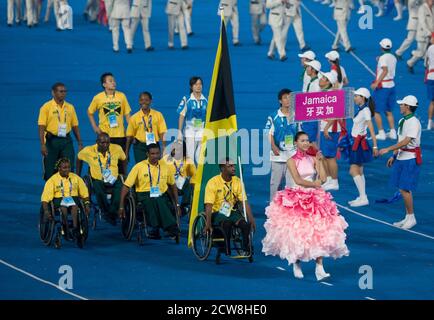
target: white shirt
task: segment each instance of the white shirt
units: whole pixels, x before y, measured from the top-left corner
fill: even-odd
[[[307,92],[320,92],[321,90],[320,86],[319,85],[319,80],[318,75],[316,79],[312,81],[312,78],[309,77],[309,81],[307,82],[306,91]]]
[[[306,92],[308,83],[309,83],[311,78],[307,75],[306,71],[304,71],[303,76],[303,84],[302,91],[305,92]]]
[[[429,72],[427,76],[427,79],[430,80],[434,80],[434,50],[434,45],[430,45],[430,46],[427,51],[426,56],[426,62],[425,64],[428,70],[433,70],[433,71]]]
[[[414,116],[411,119],[405,120],[404,124],[402,128],[402,133],[398,128],[398,142],[403,141],[406,137],[410,137],[411,139],[410,143],[403,148],[409,149],[413,149],[420,146],[421,130],[421,125],[419,120]],[[399,150],[397,160],[405,160],[417,158],[415,154],[416,153]]]
[[[392,88],[396,85],[395,84],[393,80],[395,76],[396,67],[397,61],[396,57],[392,54],[390,53],[386,53],[382,55],[381,55],[378,61],[376,79],[378,79],[383,71],[382,67],[387,67],[388,71],[386,75],[383,80],[382,85],[383,88]],[[390,81],[385,81],[387,80],[392,80]]]
[[[353,118],[353,126],[351,132],[352,137],[356,137],[359,135],[363,136],[367,134],[367,121],[371,120],[371,112],[369,108],[370,107],[365,107],[364,109],[360,110],[356,117]]]
[[[295,146],[292,146],[286,150],[279,150],[279,154],[277,157],[274,153],[273,150],[270,150],[270,161],[275,162],[287,162],[287,160],[293,156],[296,152],[296,150]],[[269,135],[272,140],[275,131],[274,124],[275,123],[271,122],[271,127],[269,131]],[[278,116],[281,118],[285,117],[286,119],[286,116],[279,108],[278,112]]]

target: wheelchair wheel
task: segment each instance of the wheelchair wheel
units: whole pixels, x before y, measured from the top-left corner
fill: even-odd
[[[241,231],[239,228],[235,227],[232,232],[232,240],[234,247],[236,250],[238,255],[243,256],[241,255],[245,255],[245,251],[242,248],[242,240]],[[249,254],[248,259],[250,263],[253,262],[253,234],[251,231],[249,234]]]
[[[195,219],[193,224],[193,228],[192,232],[193,232],[192,238],[193,242],[193,251],[196,257],[201,261],[203,261],[207,259],[211,251],[212,239],[211,235],[206,233],[205,230],[206,222],[206,218],[204,213],[200,213]]]
[[[50,246],[52,242],[55,229],[55,224],[56,224],[52,205],[53,204],[49,203],[53,218],[52,220],[46,219],[44,216],[44,210],[41,204],[40,210],[39,225],[38,224],[40,238],[45,245]]]
[[[121,230],[123,235],[126,240],[130,240],[133,233],[136,221],[136,209],[135,200],[131,193],[129,193],[125,199],[124,207],[125,213],[125,218],[121,220]]]

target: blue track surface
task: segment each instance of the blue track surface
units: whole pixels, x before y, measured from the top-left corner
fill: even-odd
[[[264,236],[264,210],[268,196],[269,176],[251,176],[251,166],[246,166],[246,187],[257,220],[258,230],[255,236],[256,255],[254,264],[223,258],[223,264],[216,266],[212,258],[205,262],[198,262],[186,244],[187,221],[183,221],[182,244],[177,246],[170,240],[148,241],[140,248],[135,241],[125,242],[118,228],[101,223],[99,230],[91,233],[83,251],[66,242],[60,251],[45,247],[39,239],[37,227],[40,196],[43,186],[41,160],[37,135],[37,119],[40,106],[50,98],[50,86],[57,81],[65,82],[68,90],[67,100],[76,106],[80,122],[80,129],[86,145],[93,143],[94,137],[86,115],[86,110],[93,96],[100,91],[99,75],[107,70],[114,73],[120,90],[125,92],[133,109],[138,110],[138,93],[145,90],[153,93],[155,108],[164,113],[169,127],[177,127],[176,108],[181,97],[188,92],[188,78],[193,75],[201,75],[208,93],[219,32],[219,19],[216,14],[217,1],[195,1],[193,20],[194,37],[189,38],[190,50],[167,51],[167,23],[163,0],[155,0],[150,28],[155,52],[144,52],[141,32],[136,33],[134,54],[128,56],[120,38],[121,54],[112,54],[111,34],[99,25],[86,23],[81,16],[85,0],[70,1],[75,11],[73,32],[56,32],[53,22],[30,29],[24,26],[8,28],[5,21],[6,1],[0,2],[0,102],[1,108],[0,145],[0,260],[57,285],[60,265],[71,265],[74,273],[74,287],[71,292],[88,299],[367,299],[432,299],[434,295],[434,244],[433,181],[434,132],[424,131],[422,137],[424,160],[418,190],[415,194],[415,208],[418,224],[412,233],[366,218],[370,217],[389,223],[403,218],[404,207],[402,201],[387,205],[373,203],[375,199],[391,197],[394,191],[388,185],[390,171],[385,168],[385,158],[376,160],[366,167],[367,192],[372,204],[352,212],[340,208],[349,225],[347,232],[350,256],[336,261],[325,260],[325,269],[333,275],[326,284],[317,282],[314,277],[314,263],[303,264],[305,280],[295,280],[287,263],[275,257],[266,257],[261,254],[261,240]],[[263,46],[255,46],[251,37],[247,1],[240,1],[240,40],[244,46],[230,49],[238,123],[240,128],[263,128],[267,115],[276,109],[276,92],[283,87],[300,90],[300,63],[296,55],[298,48],[293,31],[289,31],[287,61],[283,63],[266,59],[271,32],[269,28],[263,33]],[[354,11],[348,32],[358,55],[371,69],[375,69],[379,41],[384,37],[390,37],[396,47],[404,37],[405,21],[393,22],[390,16],[374,20],[374,30],[359,30]],[[0,299],[77,299],[71,296],[0,263]],[[414,93],[420,100],[419,116],[426,127],[427,103],[421,63],[416,67],[416,75],[408,75],[404,63],[400,61],[397,71],[397,91],[399,97]],[[328,64],[323,56],[329,49],[334,38],[307,13],[303,11],[305,37],[326,69]],[[343,53],[341,59],[353,87],[369,86],[372,76],[353,56]],[[340,163],[340,190],[335,196],[337,203],[343,205],[356,196],[356,190],[345,163]],[[331,10],[312,1],[302,2],[334,32],[335,28]],[[362,264],[373,267],[373,290],[359,290],[359,268]],[[394,111],[396,121],[399,116],[397,107]]]

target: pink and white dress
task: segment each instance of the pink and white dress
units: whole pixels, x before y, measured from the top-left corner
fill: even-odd
[[[282,259],[286,259],[290,265],[298,260],[306,262],[319,257],[329,257],[338,258],[349,255],[349,251],[345,243],[346,235],[344,231],[348,226],[344,218],[340,215],[335,203],[332,199],[332,195],[320,188],[306,188],[299,186],[277,192],[273,200],[266,209],[267,219],[265,223],[266,235],[262,241],[263,247],[262,251],[266,255],[278,256]],[[314,163],[314,158],[298,150],[292,158],[296,163],[297,169],[301,178],[310,181],[314,181],[316,174]]]

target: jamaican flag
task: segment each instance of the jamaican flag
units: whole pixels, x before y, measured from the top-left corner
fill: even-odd
[[[192,243],[192,227],[194,220],[199,213],[205,211],[204,200],[205,187],[208,181],[213,177],[220,174],[219,163],[224,163],[227,156],[236,164],[237,175],[239,175],[239,170],[238,157],[240,154],[240,145],[236,134],[237,130],[237,122],[235,109],[233,88],[230,61],[225,24],[222,14],[221,31],[215,61],[209,94],[207,111],[204,132],[196,176],[196,180],[191,211],[189,227],[188,246],[191,247]]]

